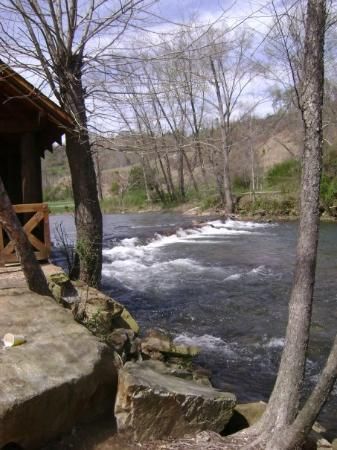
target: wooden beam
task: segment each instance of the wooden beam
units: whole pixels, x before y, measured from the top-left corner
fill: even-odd
[[[43,212],[48,212],[48,204],[46,203],[31,203],[27,204],[17,204],[12,206],[17,214],[22,213],[27,213],[40,211]]]

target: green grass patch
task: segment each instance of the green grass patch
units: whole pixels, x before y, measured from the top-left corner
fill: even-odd
[[[274,190],[278,190],[284,193],[293,193],[298,191],[300,183],[300,165],[299,161],[291,159],[275,165],[270,169],[268,171],[265,177],[265,189]]]
[[[127,192],[122,196],[118,195],[114,195],[111,197],[103,199],[101,202],[102,211],[105,213],[120,211],[129,210],[139,210],[147,208],[149,205],[145,191],[141,189],[134,189]]]
[[[51,214],[60,214],[72,212],[74,211],[74,204],[73,200],[61,200],[59,201],[48,201],[48,206]]]

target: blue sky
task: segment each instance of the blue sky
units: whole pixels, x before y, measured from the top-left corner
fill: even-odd
[[[160,0],[155,8],[159,11],[161,16],[165,17],[171,20],[175,20],[179,21],[183,19],[192,14],[197,13],[201,15],[208,14],[221,14],[223,7],[224,3],[228,3],[228,1],[218,0]]]
[[[206,20],[206,21],[210,18],[214,19],[221,15],[224,11],[228,11],[228,16],[233,16],[238,19],[243,17],[257,10],[266,3],[266,1],[258,0],[159,0],[153,9],[162,17],[174,21],[178,21],[187,20],[192,15],[197,14],[201,21]]]

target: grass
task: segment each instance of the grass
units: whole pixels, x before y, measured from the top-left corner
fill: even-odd
[[[146,192],[140,189],[132,190],[127,192],[121,197],[117,195],[113,195],[112,197],[106,198],[101,201],[101,208],[104,213],[114,212],[128,210],[138,210],[145,209],[149,207],[149,203],[147,199]]]
[[[268,171],[265,177],[265,190],[278,190],[284,193],[293,193],[298,191],[300,182],[300,163],[296,160],[291,159],[275,165],[270,169]]]
[[[74,204],[73,200],[67,199],[68,200],[51,201],[47,201],[49,208],[51,214],[60,214],[72,212],[74,211]]]

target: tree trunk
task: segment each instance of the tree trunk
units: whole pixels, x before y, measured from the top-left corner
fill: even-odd
[[[311,430],[317,417],[328,398],[329,395],[337,378],[337,336],[335,340],[325,367],[320,376],[319,380],[311,394],[292,425],[287,431],[286,435],[279,436],[278,440],[274,439],[274,450],[293,450],[295,447],[304,443],[307,436]]]
[[[64,108],[75,118],[77,126],[75,130],[67,132],[66,152],[70,168],[75,207],[75,219],[77,238],[75,264],[71,276],[75,278],[79,278],[90,286],[99,287],[101,279],[102,257],[102,239],[103,235],[102,222],[102,215],[98,198],[96,174],[88,133],[84,90],[82,84],[82,59],[80,55],[73,55],[73,61],[71,66],[68,70],[72,75],[62,79],[60,90]]]
[[[199,194],[199,190],[198,185],[194,176],[192,167],[191,166],[190,162],[186,153],[182,148],[181,150],[182,152],[185,160],[186,162],[186,164],[194,189],[197,194]]]
[[[319,202],[322,148],[322,116],[324,73],[324,42],[326,11],[325,0],[308,0],[305,40],[305,51],[303,77],[303,85],[301,93],[301,105],[304,128],[304,150],[302,158],[302,165],[299,232],[296,256],[295,272],[289,307],[289,313],[286,340],[274,389],[260,425],[263,430],[271,427],[282,428],[291,424],[295,419],[298,413],[301,390],[303,382],[310,327],[316,263],[317,248],[319,228]],[[276,450],[275,443],[272,439],[267,448]]]
[[[98,199],[96,179],[89,141],[87,131],[83,130],[77,135],[73,133],[67,133],[67,140],[66,151],[71,172],[72,184],[75,206],[75,220],[77,235],[75,266],[71,276],[75,278],[79,278],[90,286],[100,286],[102,259],[102,216]]]
[[[38,294],[43,295],[52,296],[48,286],[46,278],[39,264],[36,259],[31,245],[13,208],[1,178],[0,179],[0,222],[10,238],[14,242],[18,258],[19,258],[26,281],[30,290]]]
[[[101,201],[103,199],[102,182],[102,175],[101,166],[100,162],[99,155],[98,151],[96,151],[94,157],[95,157],[95,161],[97,181],[97,186],[98,196]]]
[[[223,188],[223,199],[225,203],[225,208],[226,212],[230,214],[233,213],[233,202],[229,169],[229,123],[226,124],[222,98],[221,93],[219,82],[214,61],[210,57],[210,64],[213,76],[213,78],[218,104],[218,108],[219,120],[221,129],[222,151],[223,173],[222,172]]]
[[[233,213],[233,199],[231,185],[229,170],[229,146],[225,143],[224,147],[223,148],[223,187],[226,213],[231,214]],[[226,138],[224,141],[226,142]]]
[[[182,149],[178,149],[178,179],[179,191],[181,199],[185,199],[185,190],[184,171],[184,155]]]

